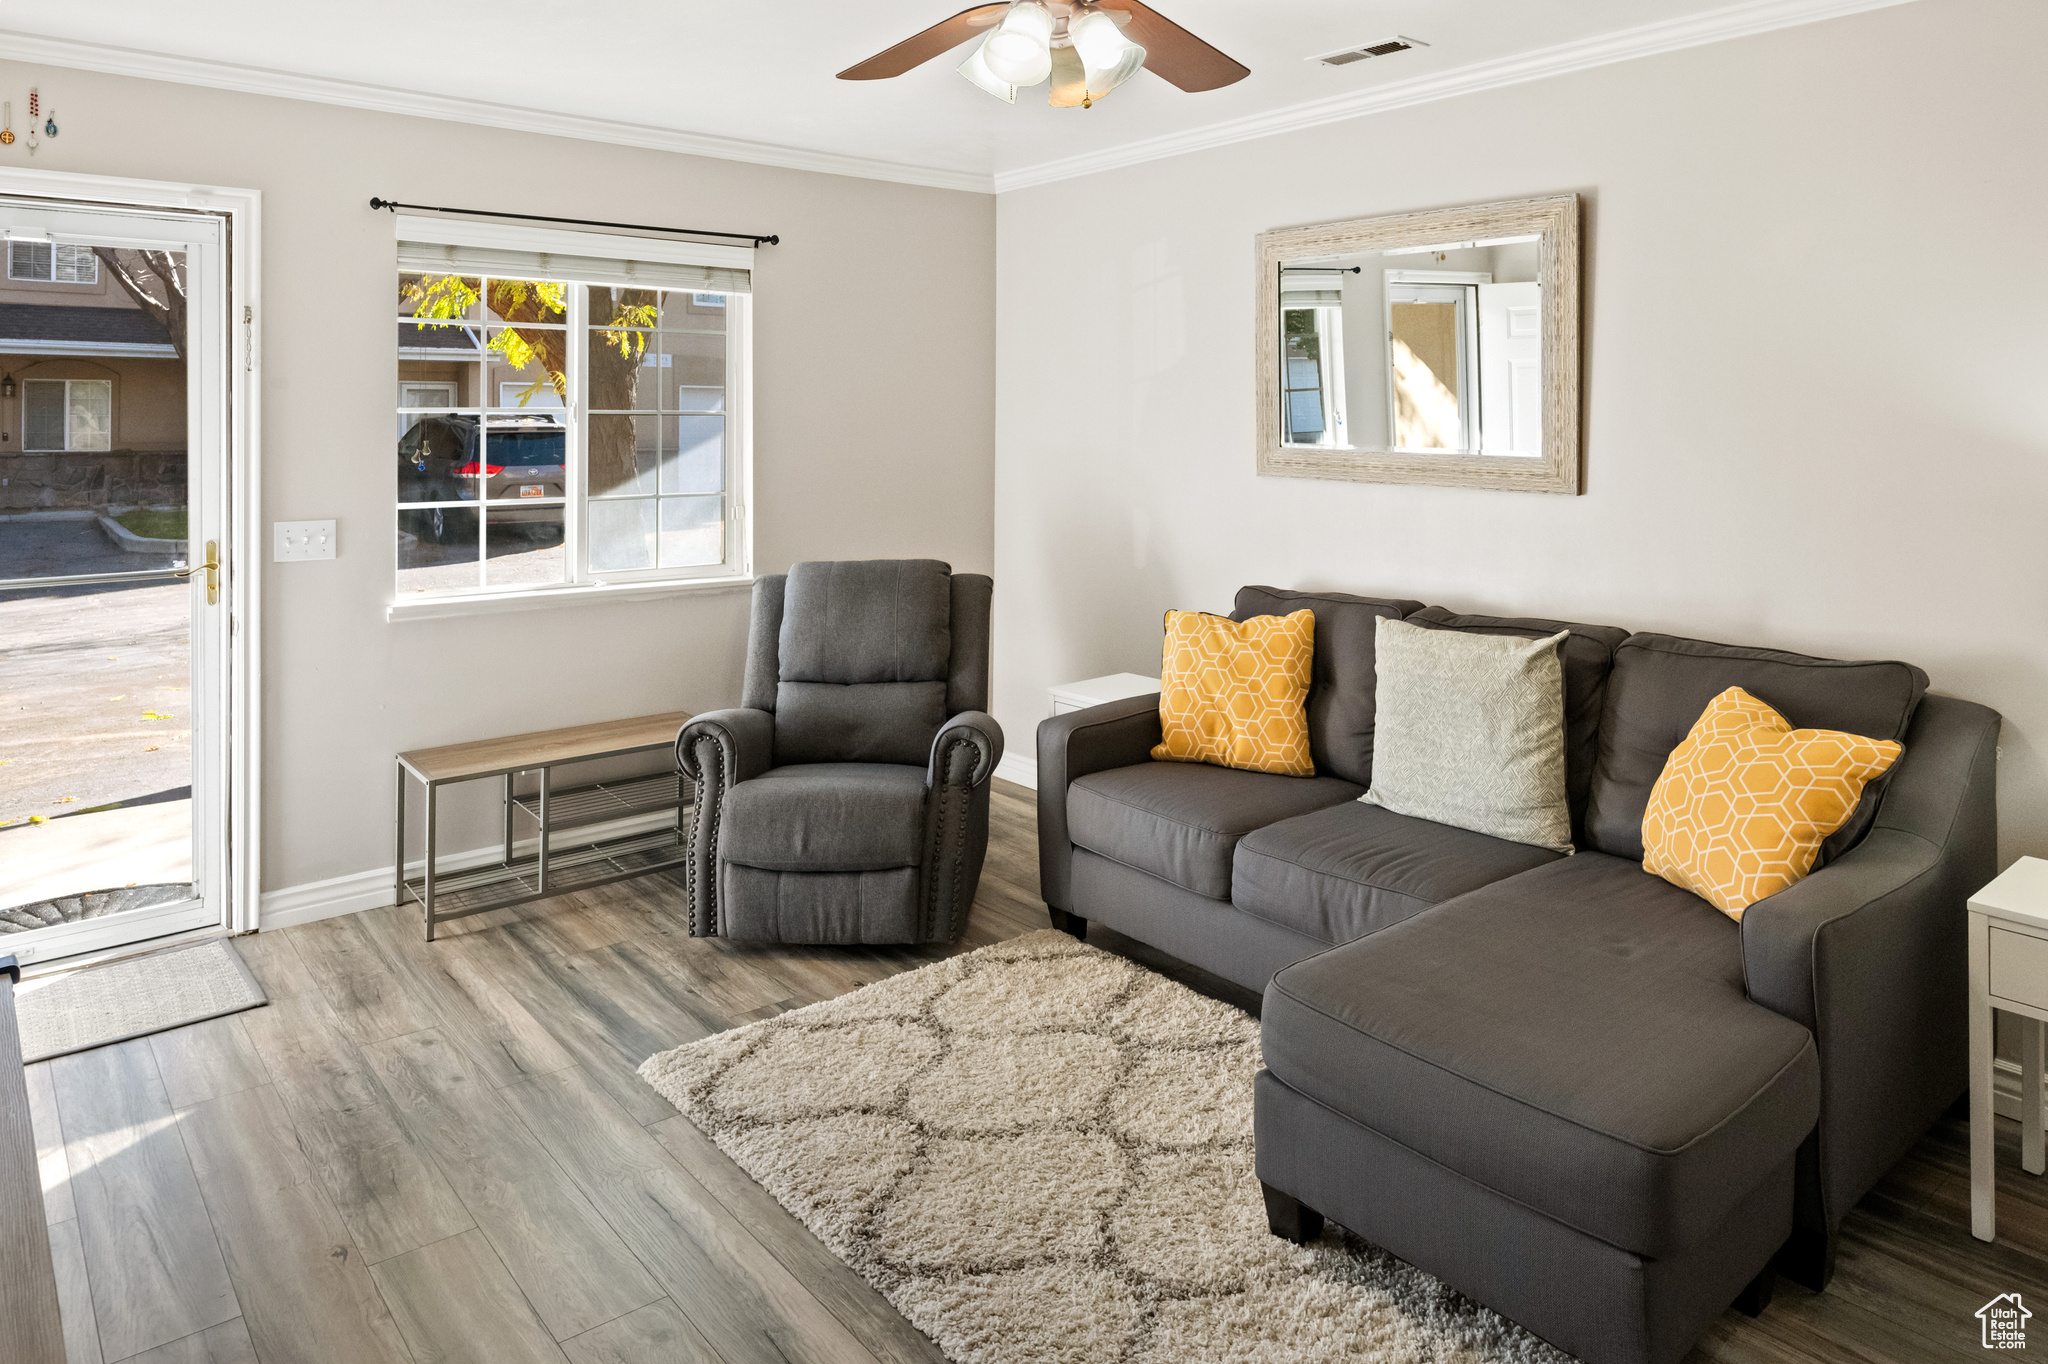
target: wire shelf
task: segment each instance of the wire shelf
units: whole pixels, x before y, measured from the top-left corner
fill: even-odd
[[[559,831],[666,810],[678,810],[686,801],[687,782],[670,773],[551,791],[548,804],[548,825],[551,831]],[[538,792],[516,794],[512,802],[517,809],[538,821],[541,813]]]
[[[531,855],[481,868],[435,876],[434,921],[438,923],[538,899],[571,893],[686,863],[684,849],[675,830],[665,830],[550,849],[546,890],[539,889],[537,857]],[[412,877],[403,883],[412,901],[425,905],[425,877]]]

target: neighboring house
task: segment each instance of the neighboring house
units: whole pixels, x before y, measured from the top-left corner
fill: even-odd
[[[186,502],[186,370],[164,328],[128,296],[88,246],[13,241],[6,253],[6,277],[0,280],[0,511],[182,505]]]

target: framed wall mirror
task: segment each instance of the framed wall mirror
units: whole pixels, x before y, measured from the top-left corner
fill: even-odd
[[[1579,203],[1575,193],[1275,230],[1258,236],[1257,355],[1258,457],[1261,474],[1576,494],[1580,483]]]

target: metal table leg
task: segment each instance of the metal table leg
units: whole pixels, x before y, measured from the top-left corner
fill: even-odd
[[[514,773],[506,773],[503,783],[503,863],[509,870],[514,860]]]
[[[537,891],[546,892],[548,875],[550,822],[549,806],[551,787],[552,767],[542,766],[540,770],[538,805]]]
[[[403,763],[396,763],[396,796],[394,876],[394,903],[402,909],[406,896],[406,792],[407,774]]]
[[[427,942],[435,939],[435,905],[436,885],[438,784],[429,781],[426,785],[425,806],[425,834],[424,901]]]

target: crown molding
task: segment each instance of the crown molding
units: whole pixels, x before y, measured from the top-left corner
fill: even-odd
[[[1075,156],[990,174],[893,162],[571,114],[557,114],[490,102],[60,38],[0,31],[0,49],[9,59],[283,98],[828,174],[971,192],[1002,193],[1217,147],[1639,58],[1898,5],[1911,0],[1749,0],[1723,9],[1645,25]]]
[[[996,174],[993,187],[998,194],[1198,151],[1601,66],[1893,6],[1911,0],[1748,0],[1740,4],[1677,19],[1652,23],[1321,100],[1301,104]]]
[[[491,102],[68,39],[0,30],[0,54],[11,60],[455,122],[792,169],[937,188],[992,193],[993,179],[986,173],[936,168],[689,132],[624,121],[548,112]]]

